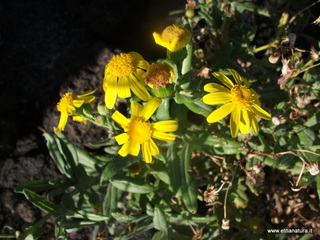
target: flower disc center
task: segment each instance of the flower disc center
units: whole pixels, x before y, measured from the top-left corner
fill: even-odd
[[[242,86],[236,85],[231,89],[232,101],[238,105],[242,108],[246,108],[253,104],[254,101],[252,92],[246,86]]]
[[[119,77],[127,76],[133,73],[134,72],[136,67],[135,60],[130,54],[122,53],[121,54],[113,56],[112,58],[107,65],[108,71],[115,75]]]
[[[151,139],[152,133],[153,132],[152,128],[152,124],[148,123],[144,121],[140,118],[135,118],[129,123],[128,130],[127,134],[128,132],[129,137],[132,141],[137,142],[140,144],[141,144]]]

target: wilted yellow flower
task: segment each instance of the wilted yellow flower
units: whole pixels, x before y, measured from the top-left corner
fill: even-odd
[[[81,95],[76,95],[71,92],[69,92],[65,93],[63,97],[60,100],[57,105],[57,110],[61,113],[59,122],[57,127],[54,132],[59,132],[64,131],[68,118],[68,116],[72,116],[76,113],[76,109],[81,107],[83,104],[90,103],[95,99],[95,96],[91,95],[97,90],[92,90],[94,91],[88,91],[85,93]],[[76,121],[80,121],[85,122],[85,119],[79,116],[75,116],[74,120]]]
[[[172,132],[177,130],[178,126],[177,122],[173,120],[160,121],[155,123],[150,123],[148,120],[153,114],[159,106],[161,104],[161,100],[157,98],[151,98],[144,106],[132,100],[131,107],[132,113],[131,118],[127,118],[117,111],[115,111],[111,118],[118,123],[124,129],[124,133],[120,134],[115,137],[116,140],[119,145],[123,145],[118,152],[121,156],[125,157],[129,154],[134,156],[138,155],[140,151],[140,147],[142,147],[142,152],[144,159],[146,163],[152,163],[152,156],[158,155],[159,150],[152,138],[164,141],[175,141],[176,136],[167,132]]]
[[[173,70],[171,66],[168,64],[164,62],[162,63],[158,62],[156,63],[152,63],[148,69],[145,75],[145,81],[148,86],[155,89],[159,89],[159,87],[164,87],[168,84],[171,84],[173,79],[175,75]]]
[[[106,66],[105,70],[105,74],[103,82],[103,88],[105,92],[105,103],[108,109],[112,109],[116,101],[117,97],[123,98],[127,98],[131,97],[131,89],[134,94],[142,100],[146,101],[151,97],[145,87],[144,78],[144,72],[149,68],[149,63],[143,59],[141,55],[135,52],[130,52],[128,53],[121,53],[112,57],[112,58]]]
[[[225,104],[212,112],[206,119],[210,123],[217,122],[226,116],[231,113],[230,122],[231,133],[232,137],[236,137],[239,131],[244,134],[249,133],[251,127],[255,133],[258,131],[258,123],[255,115],[267,120],[271,119],[271,115],[261,108],[260,102],[258,98],[259,96],[253,89],[249,88],[249,84],[247,80],[239,75],[238,72],[232,69],[228,69],[237,83],[235,84],[226,76],[219,72],[215,72],[212,74],[226,86],[214,83],[209,83],[204,86],[204,90],[210,93],[203,97],[203,102],[209,105]]]
[[[184,48],[190,41],[191,37],[191,33],[187,30],[175,25],[171,25],[164,29],[162,33],[160,34],[156,33],[152,33],[156,43],[166,48],[171,51],[175,51],[179,49]]]

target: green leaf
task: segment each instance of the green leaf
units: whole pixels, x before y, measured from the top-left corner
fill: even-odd
[[[182,176],[180,168],[180,161],[177,154],[177,149],[176,151],[177,146],[176,142],[174,142],[169,146],[167,154],[167,164],[168,172],[170,179],[170,186],[171,186],[174,193],[178,193],[182,185],[182,181],[181,183]]]
[[[300,143],[306,146],[312,146],[313,143],[315,139],[315,136],[314,131],[301,125],[298,125],[293,128],[297,131],[298,138],[299,136]]]
[[[83,211],[85,210],[80,210],[75,213],[71,215],[69,215],[69,217],[82,218],[89,220],[98,222],[103,221],[107,221],[109,218],[109,216],[105,216],[97,214],[91,212]]]
[[[153,235],[152,240],[168,240],[168,232],[163,230],[157,232]]]
[[[158,230],[166,232],[168,228],[168,226],[165,214],[160,207],[155,207],[154,210],[154,214],[153,218],[154,228],[158,229]]]
[[[70,177],[69,173],[66,171],[65,166],[65,162],[63,157],[62,154],[61,154],[57,144],[56,139],[52,134],[45,132],[43,135],[45,138],[47,142],[47,147],[49,151],[49,154],[55,162],[56,165],[60,172],[65,175],[69,177]]]
[[[41,227],[52,215],[50,214],[48,214],[35,223],[24,232],[17,237],[17,240],[35,239],[40,239],[41,235],[45,232],[44,231]]]
[[[57,188],[65,188],[71,185],[70,184],[69,182],[64,180],[50,179],[45,179],[41,180],[35,180],[30,182],[24,183],[18,186],[15,190],[16,193],[23,193],[23,190],[26,189],[31,190],[29,191],[37,192],[49,190]]]
[[[112,185],[120,190],[133,193],[137,193],[144,194],[152,192],[156,190],[154,187],[147,183],[142,182],[135,178],[131,177],[117,177],[110,180],[110,181]]]
[[[30,202],[34,205],[39,208],[43,211],[51,214],[55,216],[62,216],[66,214],[66,210],[64,207],[60,206],[57,205],[47,199],[44,198],[34,192],[24,188],[23,193]]]
[[[201,99],[199,99],[189,103],[185,103],[185,104],[188,108],[190,110],[193,112],[203,116],[206,117],[210,114],[213,110],[210,106],[205,104]]]
[[[151,217],[145,214],[141,215],[134,216],[136,215],[131,215],[120,213],[113,213],[111,214],[113,218],[114,218],[118,221],[122,222],[129,223],[139,222],[144,220],[148,218],[150,218]]]
[[[192,148],[189,143],[184,143],[184,147],[177,153],[177,146],[175,142],[169,147],[167,156],[168,160],[167,163],[169,178],[170,176],[170,185],[172,188],[174,193],[180,193],[183,201],[188,211],[194,214],[197,210],[197,191],[195,179],[194,177],[190,175],[189,171],[191,168],[191,156]]]
[[[135,162],[139,161],[139,158],[129,155],[126,157],[122,157],[118,155],[116,155],[107,165],[103,171],[101,175],[100,182],[100,184],[102,184],[110,179],[114,176],[120,171],[126,168]]]
[[[181,192],[183,201],[187,209],[192,213],[196,213],[197,211],[197,196],[198,196],[195,178],[188,172],[191,170],[191,158],[192,148],[190,144],[185,144],[185,145],[179,155],[181,167],[182,175],[182,181]]]
[[[103,214],[106,216],[111,216],[111,215],[117,208],[118,193],[118,189],[111,184],[109,184],[108,187],[106,195],[103,202]]]
[[[316,179],[317,181],[317,192],[319,202],[320,200],[320,175],[318,174],[316,178],[318,179]]]

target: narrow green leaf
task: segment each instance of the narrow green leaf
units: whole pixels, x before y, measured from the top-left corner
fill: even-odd
[[[117,209],[118,193],[118,189],[111,184],[109,184],[108,187],[107,191],[106,196],[104,199],[103,204],[103,214],[110,217],[113,212]]]
[[[201,99],[198,99],[194,101],[189,103],[185,103],[185,104],[188,108],[190,110],[193,112],[203,116],[206,117],[213,111],[212,107],[209,107],[211,106],[205,104]]]
[[[24,183],[18,186],[15,190],[16,193],[23,193],[23,190],[26,189],[31,190],[29,191],[37,192],[49,190],[57,188],[62,188],[67,187],[70,185],[67,181],[54,179],[45,179],[41,180],[35,180],[30,182]]]
[[[182,172],[182,181],[181,192],[183,201],[187,209],[192,213],[196,213],[197,211],[197,194],[198,196],[197,189],[195,179],[189,172],[191,169],[191,158],[192,148],[190,144],[185,144],[185,145],[179,155],[181,167],[180,168]]]
[[[34,205],[39,208],[43,211],[54,215],[57,216],[66,214],[66,209],[64,209],[64,207],[56,205],[52,202],[42,197],[36,193],[27,189],[24,189],[23,192],[27,199]]]
[[[157,232],[153,235],[152,240],[166,240],[170,239],[168,237],[168,232],[163,230]]]
[[[24,232],[18,236],[17,240],[35,239],[40,239],[41,235],[45,232],[44,231],[41,227],[52,215],[50,214],[48,214],[35,223]]]
[[[47,142],[47,147],[49,151],[49,154],[55,162],[56,165],[60,172],[65,175],[69,177],[71,177],[70,176],[66,170],[65,167],[65,162],[63,157],[62,154],[61,154],[57,144],[56,139],[53,135],[53,134],[45,132],[43,135],[45,138]]]
[[[162,210],[161,208],[157,207],[154,208],[154,213],[153,220],[154,228],[155,228],[161,231],[167,231],[168,227],[167,220],[165,214]]]
[[[303,130],[298,132],[297,134],[301,142],[301,144],[305,145],[306,146],[311,146],[313,143],[315,139],[315,136],[314,131],[311,130],[311,129],[305,128],[307,129],[303,129]]]
[[[83,218],[89,220],[98,222],[102,221],[106,221],[110,218],[107,216],[105,216],[97,214],[91,212],[83,211],[85,210],[80,210],[78,211],[70,216],[70,215],[68,216],[78,218]]]
[[[147,183],[145,183],[136,179],[132,177],[116,177],[118,178],[114,178],[111,180],[110,181],[112,185],[120,190],[128,192],[144,194],[152,192],[156,190],[154,187]]]
[[[137,157],[129,156],[125,157],[125,158],[118,155],[116,155],[107,165],[103,171],[101,175],[100,182],[100,184],[102,184],[110,179],[114,176],[121,170],[126,168],[130,165],[139,160]]]
[[[182,176],[180,168],[180,160],[177,154],[177,146],[176,142],[173,142],[169,147],[167,153],[167,166],[168,172],[170,179],[170,186],[171,186],[174,193],[178,193],[178,192],[182,185]]]

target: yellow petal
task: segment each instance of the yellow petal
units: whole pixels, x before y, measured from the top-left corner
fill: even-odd
[[[152,156],[154,156],[158,154],[159,154],[159,150],[157,146],[153,140],[151,139],[147,142],[145,143],[149,144],[149,148]]]
[[[232,75],[235,80],[237,84],[238,85],[242,85],[243,81],[241,80],[243,79],[236,70],[232,69],[227,69]]]
[[[61,113],[58,125],[56,129],[55,128],[55,132],[59,132],[64,131],[66,125],[68,120],[68,114],[64,112],[61,112]]]
[[[139,117],[141,116],[141,112],[143,111],[143,106],[137,102],[136,101],[132,101],[131,104],[131,112],[132,110],[131,114],[132,116]]]
[[[271,119],[271,115],[256,104],[254,104],[253,106],[252,104],[252,109],[253,113],[254,113],[260,117],[264,119],[269,120]]]
[[[87,119],[84,118],[80,116],[73,116],[72,119],[73,121],[82,122],[85,124],[87,123]]]
[[[207,117],[207,121],[210,123],[212,123],[216,122],[220,120],[232,112],[235,106],[235,104],[233,103],[228,103],[220,107],[214,111]]]
[[[129,154],[136,156],[139,154],[140,148],[140,144],[137,143],[132,141],[129,141],[127,142],[119,149],[118,154],[124,157],[125,156],[127,156]]]
[[[77,96],[79,97],[81,97],[79,98],[90,95],[96,92],[96,88],[95,90],[91,90],[87,91],[84,93],[80,95]]]
[[[226,86],[230,89],[234,86],[234,84],[228,77],[223,74],[219,72],[215,72],[212,74]]]
[[[117,85],[117,89],[118,97],[123,98],[129,98],[131,95],[130,87],[129,82],[127,77],[121,77],[121,79],[120,77]]]
[[[138,81],[136,76],[132,76],[130,80],[130,87],[134,94],[142,100],[144,101],[148,101],[150,97],[150,95],[144,86]]]
[[[123,145],[125,143],[129,140],[129,137],[127,133],[123,133],[121,134],[120,134],[116,136],[115,135],[115,139],[119,145]]]
[[[77,99],[72,101],[72,105],[77,108],[81,107],[84,102],[85,101],[81,99]]]
[[[240,112],[240,117],[239,128],[241,133],[244,134],[248,134],[250,130],[250,124],[251,122],[249,118],[248,111],[246,109],[242,109]]]
[[[255,133],[257,133],[259,129],[257,120],[255,116],[252,112],[248,111],[249,118],[251,123],[252,128]]]
[[[154,113],[161,103],[162,102],[161,99],[155,97],[153,98],[152,98],[147,102],[142,111],[140,116],[144,117],[145,121],[149,119]]]
[[[127,54],[131,55],[135,60],[144,60],[142,56],[138,53],[134,51],[132,51]]]
[[[237,136],[239,131],[240,117],[240,109],[237,107],[236,106],[232,112],[230,119],[230,129],[232,137],[236,137]]]
[[[113,78],[111,83],[111,81],[108,81],[108,86],[105,90],[105,102],[108,109],[112,109],[113,108],[117,98],[117,89],[116,82],[117,78]]]
[[[202,100],[205,104],[212,105],[223,104],[231,101],[231,95],[230,93],[220,92],[218,93],[210,93],[205,95]]]
[[[152,156],[149,148],[149,144],[148,146],[146,141],[143,145],[142,143],[142,152],[144,160],[147,163],[152,163]]]
[[[152,135],[153,138],[164,141],[174,141],[176,137],[175,135],[171,134],[158,131],[154,131]]]
[[[214,92],[230,92],[230,90],[219,84],[213,83],[209,83],[204,86],[204,90],[207,92],[213,93]]]
[[[157,122],[153,124],[154,129],[161,132],[173,132],[177,130],[178,128],[178,123],[174,120],[167,120],[163,121]]]
[[[116,111],[112,114],[111,118],[115,121],[122,126],[127,126],[129,124],[130,120],[128,119],[118,111]]]
[[[129,146],[129,154],[134,155],[132,156],[137,156],[139,154],[140,150],[140,144],[136,142],[132,141],[129,140],[130,145]]]
[[[122,156],[123,157],[127,156],[129,152],[129,142],[127,142],[119,149],[118,154]]]

